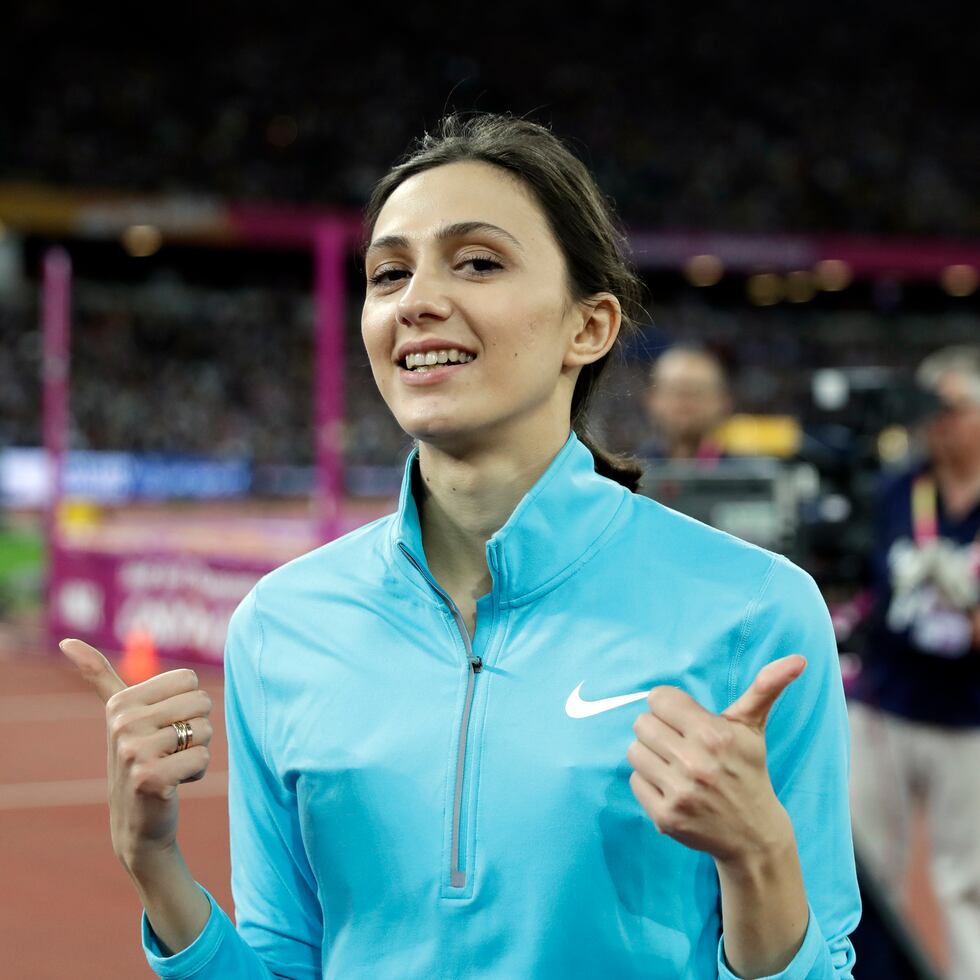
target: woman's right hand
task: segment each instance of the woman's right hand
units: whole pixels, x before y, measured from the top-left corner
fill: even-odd
[[[114,852],[132,875],[140,865],[175,849],[178,818],[178,784],[203,778],[210,759],[209,745],[213,732],[209,717],[213,702],[207,693],[199,688],[196,672],[185,668],[170,670],[128,688],[99,650],[78,639],[64,639],[59,646],[105,702],[108,751],[108,777],[111,833]],[[177,732],[172,723],[186,720],[192,728],[191,746],[177,753]]]

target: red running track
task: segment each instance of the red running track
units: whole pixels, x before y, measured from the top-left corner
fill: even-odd
[[[0,929],[0,979],[15,980],[125,980],[154,977],[141,951],[139,929],[141,905],[127,875],[112,852],[108,821],[104,712],[101,701],[70,664],[53,655],[0,659],[0,875],[5,884]],[[221,708],[221,672],[200,669],[200,682],[215,698],[213,753],[208,773],[201,782],[182,786],[179,842],[191,870],[231,915],[226,788],[227,752]]]

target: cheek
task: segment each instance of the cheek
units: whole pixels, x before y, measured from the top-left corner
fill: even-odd
[[[361,325],[361,334],[363,343],[373,371],[377,372],[378,368],[390,361],[391,353],[391,342],[390,333],[383,318],[376,314],[372,314],[366,311],[362,316]]]
[[[964,419],[961,424],[957,426],[953,437],[958,445],[966,449],[975,451],[980,445],[980,423],[976,423],[971,419]]]
[[[506,334],[500,334],[508,337],[509,359],[514,367],[524,373],[532,373],[540,378],[556,376],[560,371],[563,358],[566,352],[566,343],[563,331],[561,304],[552,296],[532,298],[513,311],[507,321]],[[504,321],[498,320],[503,326]]]
[[[562,352],[556,339],[553,335],[553,326],[539,321],[530,321],[515,335],[510,336],[506,344],[502,341],[490,347],[498,367],[501,383],[513,387],[544,389],[553,386],[561,370]]]

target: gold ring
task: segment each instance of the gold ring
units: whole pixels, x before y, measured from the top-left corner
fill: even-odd
[[[177,744],[175,752],[179,752],[191,747],[193,738],[193,731],[189,721],[179,721],[171,724],[177,734]]]

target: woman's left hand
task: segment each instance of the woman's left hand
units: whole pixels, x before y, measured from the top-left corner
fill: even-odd
[[[720,715],[712,714],[679,688],[667,686],[654,687],[646,697],[650,710],[638,716],[633,728],[638,739],[631,744],[626,755],[634,769],[629,781],[633,793],[659,830],[687,846],[710,854],[718,861],[727,863],[745,861],[783,844],[792,832],[788,815],[776,796],[767,770],[764,732],[768,714],[777,697],[807,667],[805,658],[797,654],[775,660],[761,669],[748,689]]]

